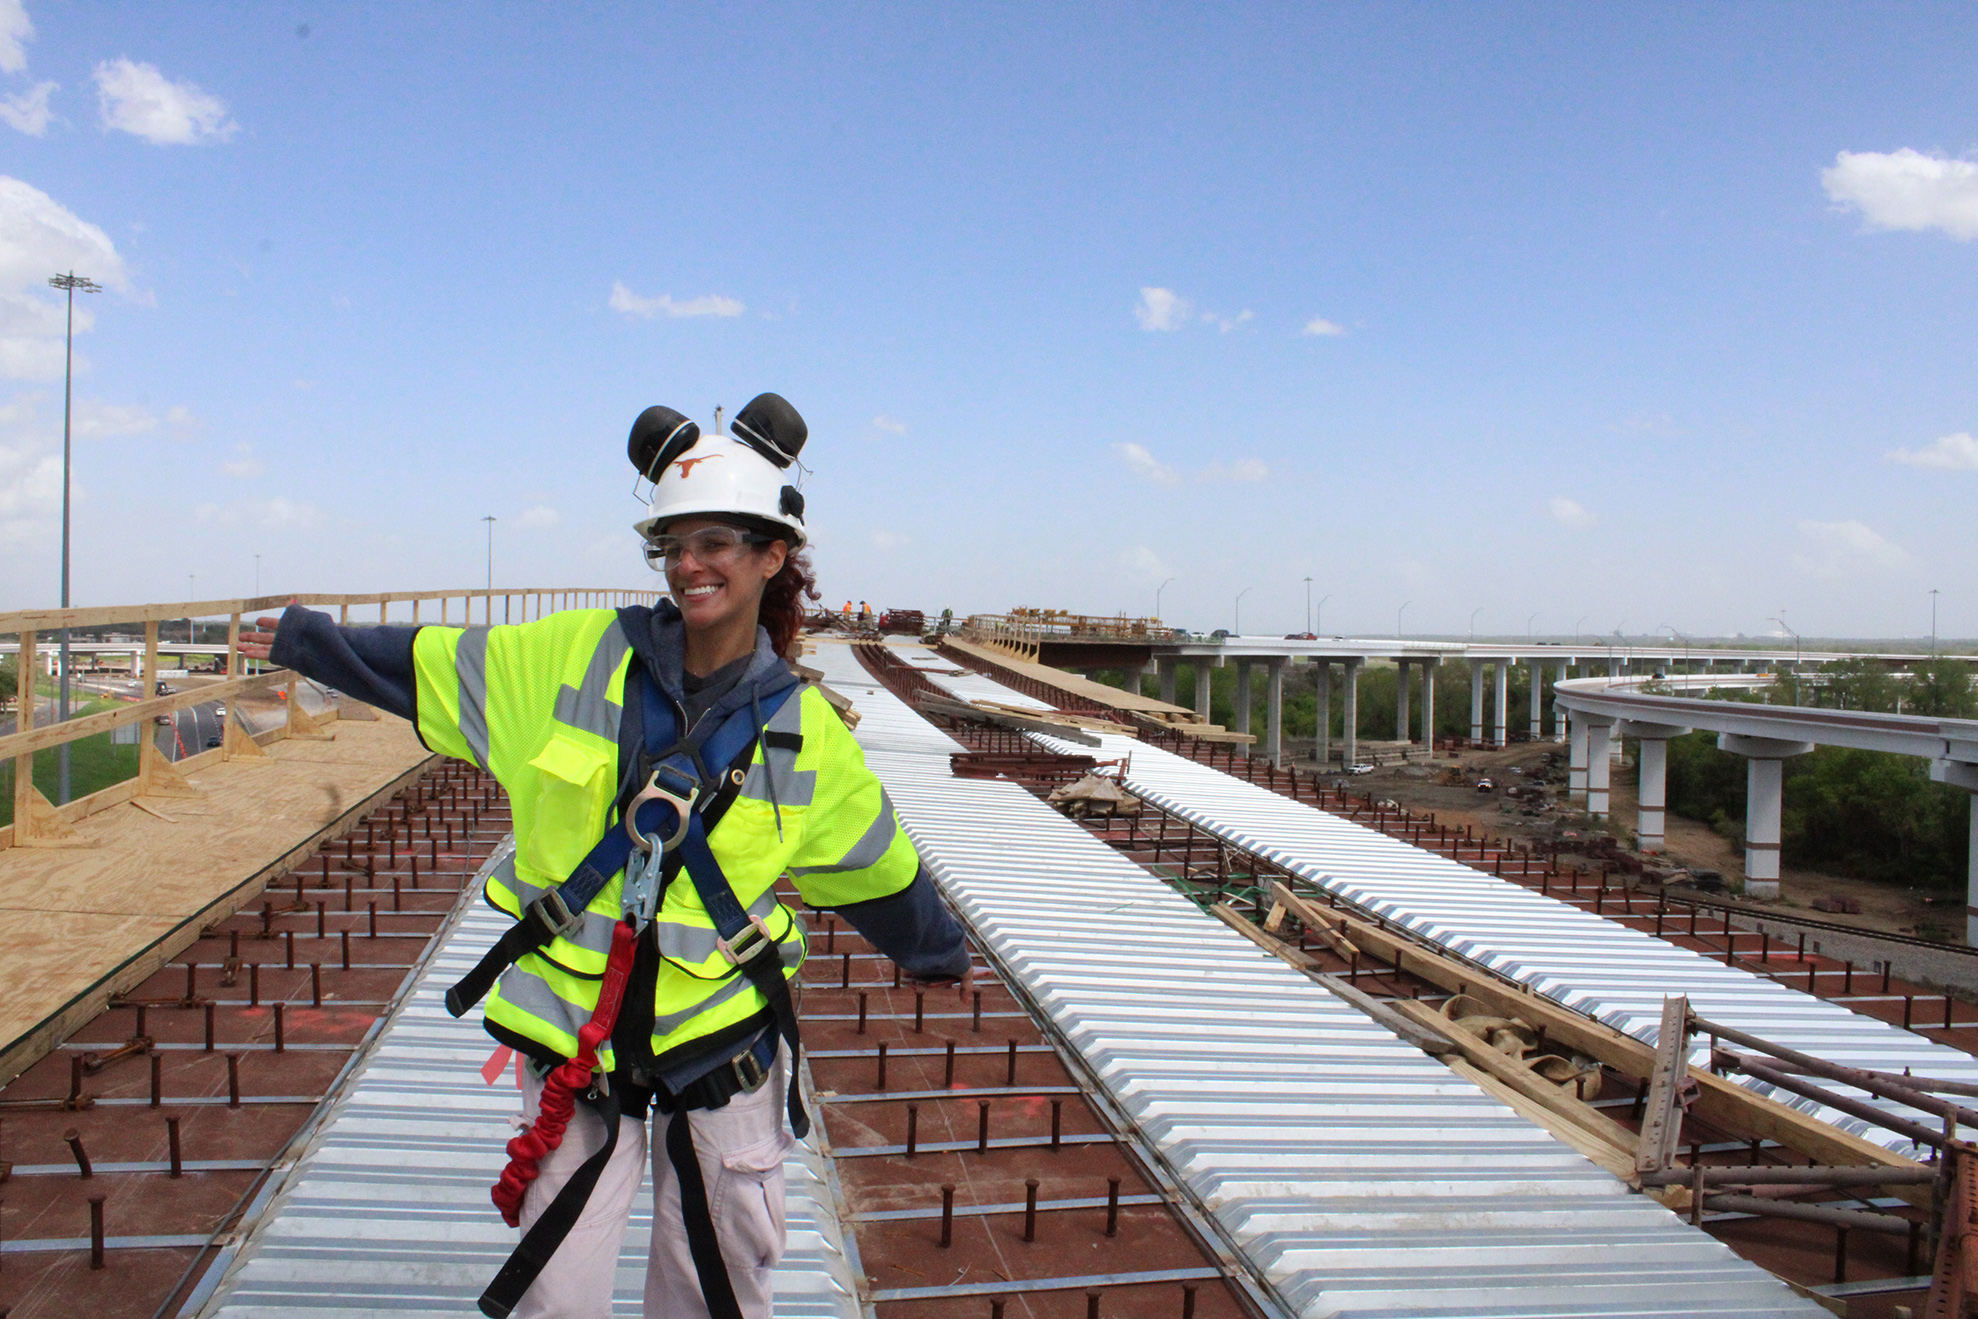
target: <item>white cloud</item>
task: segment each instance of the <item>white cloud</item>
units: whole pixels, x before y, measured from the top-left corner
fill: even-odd
[[[143,433],[156,428],[160,420],[144,406],[132,404],[116,404],[87,399],[77,399],[74,405],[72,424],[75,439],[103,439],[124,437]]]
[[[559,512],[552,507],[539,505],[528,508],[515,519],[517,527],[529,529],[543,529],[557,526],[561,520]]]
[[[892,418],[882,413],[874,418],[872,424],[877,429],[897,435],[903,435],[908,431],[905,423]]]
[[[129,292],[130,286],[122,259],[103,230],[80,219],[40,190],[20,180],[0,175],[0,376],[33,379],[59,379],[63,368],[64,304],[46,284],[51,272],[72,269],[108,287]],[[76,299],[76,330],[87,332],[95,323],[86,293]],[[78,368],[88,365],[79,357]]]
[[[34,30],[22,0],[0,0],[0,72],[13,73],[24,72],[27,63],[24,43],[33,37]]]
[[[1203,313],[1202,319],[1214,325],[1225,334],[1254,318],[1254,313],[1247,309],[1232,317],[1207,312]]]
[[[262,475],[265,469],[249,444],[242,443],[235,446],[235,459],[221,463],[221,471],[227,475],[239,479],[250,479]]]
[[[1268,466],[1260,460],[1252,458],[1238,459],[1227,467],[1220,464],[1212,464],[1198,473],[1195,479],[1203,483],[1226,482],[1261,482],[1269,477]]]
[[[870,542],[877,549],[889,552],[903,547],[910,542],[907,536],[884,529],[875,529],[869,533]]]
[[[747,308],[741,301],[724,296],[711,294],[683,301],[675,301],[668,293],[651,298],[635,294],[622,283],[615,281],[608,302],[609,308],[629,316],[650,319],[662,314],[672,318],[713,317],[730,318],[742,315]]]
[[[25,92],[0,99],[0,120],[24,134],[39,137],[44,135],[52,117],[49,102],[51,94],[58,89],[59,83],[49,81],[39,83]]]
[[[1256,482],[1268,479],[1269,469],[1262,461],[1254,458],[1239,459],[1228,465],[1214,463],[1191,473],[1185,473],[1155,458],[1148,449],[1136,443],[1127,442],[1113,445],[1113,449],[1135,474],[1155,484],[1173,487],[1190,483],[1203,484],[1226,482]]]
[[[1561,496],[1554,497],[1549,501],[1548,508],[1550,515],[1558,522],[1567,527],[1577,530],[1589,529],[1596,524],[1596,517],[1575,500]]]
[[[1145,479],[1160,485],[1175,486],[1182,484],[1182,478],[1174,469],[1159,461],[1144,447],[1136,443],[1127,442],[1113,445],[1114,449],[1133,472]]]
[[[58,429],[52,430],[39,419],[38,408],[42,395],[21,393],[0,407],[0,544],[20,544],[52,529],[60,509],[61,461]]]
[[[1156,287],[1142,287],[1140,291],[1140,300],[1134,309],[1135,318],[1142,330],[1152,332],[1180,330],[1192,316],[1192,304],[1169,289]]]
[[[170,82],[156,66],[123,58],[98,64],[94,72],[103,129],[126,132],[157,145],[188,145],[208,141],[225,141],[239,129],[229,116],[224,101],[189,82]]]
[[[1834,165],[1822,171],[1822,184],[1828,196],[1838,207],[1859,209],[1868,228],[1919,231],[1938,228],[1960,241],[1978,237],[1978,163],[1903,148],[1892,153],[1839,151]]]
[[[1344,336],[1349,332],[1341,325],[1319,316],[1315,316],[1302,327],[1300,334],[1308,336],[1335,337]]]
[[[202,423],[186,406],[176,405],[167,410],[164,420],[166,425],[173,430],[184,432],[198,429]]]
[[[1915,450],[1897,448],[1884,456],[1887,461],[1928,469],[1945,470],[1978,470],[1978,441],[1969,433],[1955,433],[1940,437],[1929,445]]]
[[[1862,522],[1855,520],[1828,522],[1802,520],[1797,527],[1808,544],[1810,552],[1795,557],[1801,568],[1823,576],[1849,575],[1865,569],[1887,571],[1909,566],[1913,561],[1909,553],[1886,539]]]

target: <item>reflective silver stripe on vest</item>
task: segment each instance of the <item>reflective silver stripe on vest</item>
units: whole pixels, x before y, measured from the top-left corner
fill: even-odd
[[[835,864],[804,867],[791,867],[789,872],[793,877],[810,874],[855,872],[876,865],[886,855],[898,831],[894,810],[882,785],[880,808],[877,819],[862,838]]]
[[[718,952],[718,932],[712,928],[679,922],[656,920],[654,926],[659,952],[670,960],[691,964],[703,962]],[[747,915],[766,918],[779,906],[773,887],[766,890],[746,908]]]
[[[457,646],[455,663],[459,705],[458,727],[478,766],[485,771],[489,768],[489,733],[485,705],[487,696],[486,657],[489,629],[484,626],[466,628]]]
[[[814,799],[817,779],[816,771],[796,769],[797,751],[764,745],[764,762],[751,764],[739,793],[740,796],[775,804],[780,807],[808,807]],[[803,727],[803,693],[801,689],[787,698],[765,725],[767,731],[791,733],[801,736]],[[774,782],[774,796],[770,791],[771,775]]]
[[[653,1029],[654,1037],[663,1039],[711,1009],[754,986],[748,978],[737,971],[729,975],[715,991],[690,1008],[677,1013],[656,1016]],[[802,940],[792,939],[779,944],[781,959],[786,971],[800,964],[804,947]]]
[[[602,914],[588,909],[583,913],[584,925],[575,938],[567,940],[599,955],[608,957],[617,920],[616,916]],[[522,878],[514,870],[512,857],[494,872],[494,876],[501,879],[518,901],[519,909],[524,910],[556,886],[540,887]],[[572,972],[596,978],[592,973]]]
[[[562,685],[554,704],[553,716],[556,721],[616,743],[623,708],[609,697],[612,676],[631,648],[618,623],[614,620],[601,635],[578,688]]]
[[[557,996],[542,977],[524,969],[519,962],[503,974],[499,983],[499,994],[504,1002],[555,1029],[560,1029],[575,1038],[581,1026],[590,1020],[590,1012],[569,1003]]]

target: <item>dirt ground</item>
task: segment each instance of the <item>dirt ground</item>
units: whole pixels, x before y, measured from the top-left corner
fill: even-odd
[[[1637,823],[1636,777],[1632,762],[1614,767],[1610,792],[1611,819],[1600,827],[1566,802],[1565,745],[1543,742],[1515,744],[1503,749],[1441,752],[1433,763],[1388,767],[1351,779],[1352,787],[1380,799],[1391,799],[1414,812],[1433,812],[1439,823],[1530,843],[1546,842],[1559,827],[1581,833],[1608,832],[1628,843]],[[1746,902],[1754,908],[1799,909],[1818,919],[1846,925],[1962,943],[1959,902],[1910,890],[1786,866],[1781,875],[1782,897],[1775,903]],[[1744,878],[1742,851],[1705,825],[1670,813],[1667,818],[1667,851],[1659,864],[1666,868],[1717,870],[1735,890]],[[1547,788],[1547,804],[1538,816],[1524,815],[1504,795],[1505,788],[1541,781]],[[1451,769],[1490,776],[1498,788],[1482,794],[1470,785],[1438,785],[1433,775]],[[1812,910],[1814,898],[1845,897],[1860,903],[1860,913],[1831,913]],[[1551,773],[1544,767],[1548,753],[1556,757]]]

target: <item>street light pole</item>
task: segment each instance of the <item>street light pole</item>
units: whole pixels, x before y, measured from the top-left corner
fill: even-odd
[[[1161,614],[1161,596],[1165,589],[1166,585],[1171,584],[1177,578],[1171,576],[1167,579],[1157,588],[1156,599],[1156,607],[1154,612],[1155,618],[1158,622]]]
[[[1305,630],[1308,633],[1314,633],[1312,612],[1311,587],[1313,578],[1306,576],[1303,580],[1306,586],[1307,608],[1307,626]]]
[[[1471,641],[1474,642],[1476,634],[1475,625],[1477,614],[1481,612],[1482,605],[1472,611],[1469,622],[1469,636]]]
[[[66,291],[67,319],[65,343],[65,376],[60,607],[67,611],[71,602],[71,509],[73,314],[75,292],[99,292],[102,287],[87,277],[78,277],[72,271],[49,278],[50,286]],[[70,714],[70,630],[65,624],[59,632],[60,672],[57,720],[66,721]],[[57,804],[66,804],[71,798],[71,771],[70,744],[64,741],[58,749],[58,775]]]
[[[492,536],[496,519],[492,514],[480,519],[487,524],[487,588],[489,593],[485,601],[486,622],[492,626]]]
[[[1412,603],[1412,601],[1407,601],[1397,611],[1397,622],[1396,637],[1397,641],[1403,639],[1404,635],[1402,622],[1402,618],[1405,611]]]
[[[189,603],[188,612],[188,645],[196,644],[196,637]],[[190,602],[195,596],[196,574],[188,574],[188,601]]]
[[[1795,641],[1794,682],[1794,705],[1798,706],[1800,702],[1799,677],[1799,670],[1802,652],[1800,635],[1779,617],[1774,617],[1767,620],[1777,623],[1792,635]]]
[[[1330,600],[1330,593],[1319,600],[1316,607],[1315,620],[1315,625],[1312,630],[1316,634],[1322,630],[1323,605]]]
[[[1540,611],[1534,611],[1528,618],[1527,624],[1528,638],[1528,644],[1534,639],[1533,628],[1533,624]]]
[[[1931,598],[1931,654],[1934,660],[1937,654],[1938,641],[1937,636],[1937,598],[1940,591],[1936,588],[1932,588],[1929,593]]]
[[[1245,587],[1242,591],[1238,592],[1235,598],[1235,610],[1233,634],[1241,636],[1240,624],[1240,604],[1243,597],[1252,587]]]

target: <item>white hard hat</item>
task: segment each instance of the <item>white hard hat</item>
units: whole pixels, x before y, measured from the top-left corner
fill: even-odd
[[[807,544],[803,495],[786,477],[807,436],[807,428],[795,409],[777,395],[764,393],[743,409],[731,424],[735,434],[702,436],[696,424],[669,408],[649,408],[635,421],[628,444],[628,455],[642,474],[654,482],[647,516],[634,523],[634,529],[648,540],[675,519],[697,516],[738,518],[791,541],[793,551]]]

